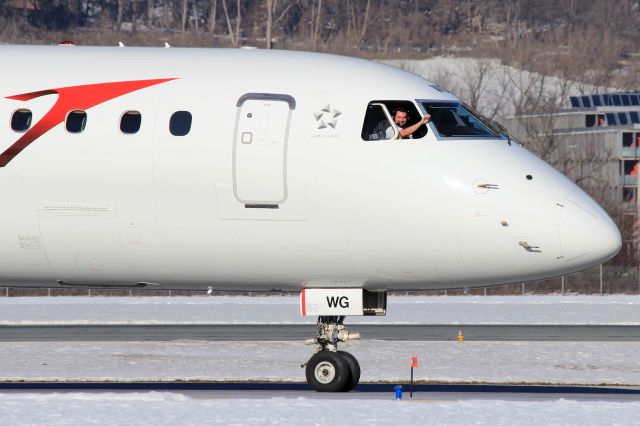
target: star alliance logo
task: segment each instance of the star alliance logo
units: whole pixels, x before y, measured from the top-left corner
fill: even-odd
[[[332,109],[328,103],[320,111],[313,114],[317,124],[317,129],[323,129],[329,127],[336,130],[337,124],[337,117],[341,115],[341,112],[335,109]]]

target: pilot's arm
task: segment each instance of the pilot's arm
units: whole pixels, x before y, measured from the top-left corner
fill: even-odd
[[[408,128],[401,129],[399,134],[400,138],[407,138],[420,128],[420,126],[425,125],[430,119],[431,118],[430,114],[427,114],[421,118],[421,120],[411,126],[407,127]]]

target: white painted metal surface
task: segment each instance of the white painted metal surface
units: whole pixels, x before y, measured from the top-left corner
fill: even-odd
[[[453,95],[434,88],[431,82],[392,67],[353,58],[297,52],[227,49],[104,48],[1,46],[3,64],[0,93],[0,155],[10,159],[0,170],[0,284],[56,286],[58,281],[97,285],[151,283],[155,288],[230,289],[301,289],[304,285],[378,289],[426,289],[480,286],[547,278],[591,267],[612,257],[620,248],[620,234],[608,215],[572,182],[523,148],[499,138],[436,139],[432,122],[424,139],[365,142],[360,138],[368,103],[379,100],[410,101],[422,112],[417,100],[458,102]],[[279,111],[252,128],[239,118],[238,100],[250,93],[285,94],[295,101],[295,109],[280,101],[272,101]],[[74,109],[87,110],[87,127],[83,133],[71,134],[50,114]],[[187,136],[173,136],[169,131],[170,118],[175,111],[190,111],[194,120]],[[14,110],[27,108],[33,112],[33,125],[27,133],[15,133],[9,125]],[[140,111],[143,125],[137,134],[122,134],[118,122],[125,111]],[[269,152],[240,153],[239,148],[269,146]],[[28,134],[32,141],[19,151],[13,147]],[[34,131],[48,122],[50,127],[33,139]]]
[[[327,316],[350,315],[360,316],[363,315],[363,289],[339,289],[341,288],[327,289],[308,288],[302,290],[300,296],[301,316]]]
[[[286,202],[286,147],[291,111],[287,102],[281,99],[255,99],[257,96],[250,96],[238,108],[234,150],[234,172],[236,199],[243,204],[280,204]]]

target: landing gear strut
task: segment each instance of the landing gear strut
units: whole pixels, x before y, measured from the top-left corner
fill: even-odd
[[[315,338],[307,340],[307,344],[317,344],[319,347],[317,351],[308,361],[306,367],[306,375],[307,381],[311,388],[319,392],[346,392],[355,388],[359,382],[360,374],[360,367],[355,357],[348,352],[338,351],[337,343],[360,338],[359,333],[348,331],[344,325],[344,316],[319,316],[317,324],[317,334]]]

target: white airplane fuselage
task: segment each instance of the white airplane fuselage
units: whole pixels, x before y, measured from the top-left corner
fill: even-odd
[[[585,269],[611,258],[620,248],[620,233],[607,214],[576,185],[527,150],[502,138],[439,138],[431,122],[422,139],[365,141],[361,136],[368,104],[377,100],[411,101],[422,114],[426,112],[420,101],[460,102],[425,79],[388,66],[359,59],[319,54],[238,49],[110,48],[0,46],[3,63],[0,81],[0,156],[5,163],[0,169],[0,284],[54,287],[60,285],[147,285],[151,288],[254,290],[359,287],[375,290],[415,290],[481,286],[543,279]],[[192,114],[191,130],[183,137],[170,133],[170,117],[179,110]],[[63,120],[72,110],[86,111],[86,126],[81,133],[69,133]],[[141,113],[140,131],[125,135],[118,125],[127,110]],[[32,127],[19,133],[9,125],[16,110],[32,112]]]

